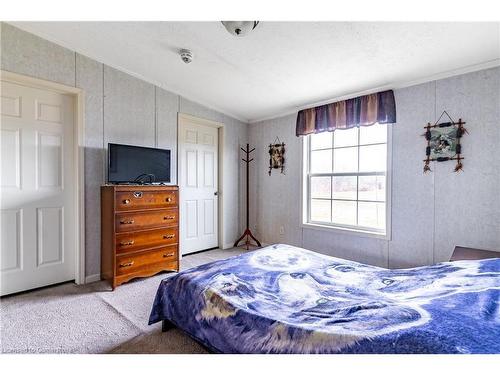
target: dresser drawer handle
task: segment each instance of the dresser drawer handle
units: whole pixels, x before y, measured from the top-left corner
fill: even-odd
[[[130,202],[130,200],[128,199],[126,199],[124,200],[123,201],[124,204],[129,204]]]
[[[165,215],[164,220],[171,220],[175,219],[175,216],[166,216]]]
[[[130,261],[132,262],[123,263],[118,266],[122,268],[123,268],[132,266],[134,263],[134,261]]]
[[[167,234],[169,235],[164,235],[163,238],[166,239],[171,239],[175,237],[175,234]]]
[[[143,192],[141,191],[137,191],[133,193],[134,197],[137,198],[142,198],[143,194]]]
[[[171,197],[167,197],[165,200],[167,201],[165,202],[171,202],[172,200],[172,198]]]
[[[134,240],[129,240],[131,241],[124,242],[120,242],[120,246],[129,246],[134,244]]]
[[[133,224],[134,222],[134,220],[132,219],[123,219],[125,220],[121,220],[120,223],[121,224]]]
[[[174,255],[174,253],[170,253],[168,254],[163,254],[163,258],[167,258],[175,256]]]

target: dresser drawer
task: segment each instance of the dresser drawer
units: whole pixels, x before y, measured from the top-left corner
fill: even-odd
[[[176,191],[144,191],[139,189],[134,191],[120,191],[116,192],[115,199],[116,199],[115,206],[117,211],[149,209],[160,208],[177,207],[178,201]]]
[[[137,212],[129,212],[127,213],[123,212],[115,214],[115,229],[116,233],[163,227],[171,225],[173,226],[177,226],[178,220],[178,212],[177,208],[172,210],[157,210]]]
[[[149,268],[161,267],[161,266],[178,260],[178,254],[177,245],[174,245],[155,250],[147,251],[131,255],[125,255],[117,256],[116,261],[116,275],[122,275],[132,273]]]
[[[116,235],[116,254],[121,254],[148,248],[170,245],[178,243],[178,231],[177,227],[171,227],[169,228],[158,229],[136,232],[131,232],[121,233]]]

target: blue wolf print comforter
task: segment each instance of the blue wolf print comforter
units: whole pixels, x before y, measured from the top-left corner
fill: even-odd
[[[446,263],[416,268],[390,270],[326,256],[303,249],[286,245],[273,245],[260,250],[186,270],[161,282],[154,302],[149,324],[167,319],[213,351],[224,353],[500,353],[500,259]]]

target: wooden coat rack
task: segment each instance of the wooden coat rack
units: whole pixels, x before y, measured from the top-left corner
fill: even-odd
[[[246,155],[246,159],[242,159],[246,164],[246,228],[244,232],[240,238],[235,242],[234,247],[238,247],[239,242],[246,238],[245,243],[247,251],[251,244],[249,239],[251,238],[256,242],[257,246],[261,247],[261,243],[255,238],[251,231],[249,227],[249,165],[253,158],[249,160],[250,153],[256,149],[249,149],[249,144],[246,145],[246,150],[242,148],[241,149]]]

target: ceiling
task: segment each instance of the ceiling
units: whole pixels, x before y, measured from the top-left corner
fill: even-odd
[[[488,66],[500,65],[500,23],[450,23],[328,22],[261,22],[253,32],[242,38],[232,37],[219,22],[11,22],[16,26],[200,103],[244,121],[253,122],[291,112],[319,102],[378,88],[399,87],[405,84],[453,74],[460,70],[473,70]],[[180,47],[193,50],[194,60],[189,64],[183,63],[178,54]]]

